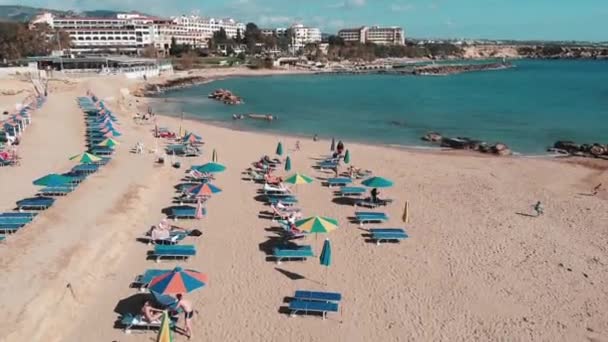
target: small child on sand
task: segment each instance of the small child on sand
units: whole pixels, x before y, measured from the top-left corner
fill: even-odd
[[[541,202],[539,201],[534,205],[534,209],[536,213],[537,218],[538,217],[544,214],[544,208]]]

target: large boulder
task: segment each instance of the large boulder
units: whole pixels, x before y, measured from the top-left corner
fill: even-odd
[[[493,153],[500,156],[505,156],[513,154],[509,147],[505,144],[501,143],[498,143],[493,146],[492,147],[492,153]]]
[[[595,144],[590,147],[589,152],[590,153],[595,157],[603,155],[607,153],[607,148],[606,150],[605,146],[599,144]]]
[[[572,153],[579,152],[581,148],[581,146],[572,141],[558,141],[554,144],[554,148],[569,151],[567,152]]]
[[[426,134],[421,138],[421,139],[425,141],[434,142],[439,142],[443,139],[442,135],[436,132],[430,132]]]

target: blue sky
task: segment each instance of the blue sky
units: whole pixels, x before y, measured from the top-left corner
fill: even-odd
[[[419,37],[543,39],[548,40],[585,40],[608,41],[608,0],[222,0],[20,0],[18,4],[66,9],[99,9],[138,10],[161,16],[177,15],[197,10],[201,15],[225,17],[230,16],[243,21],[253,21],[264,27],[284,26],[296,20],[308,25],[321,27],[323,31],[331,33],[340,28],[362,25],[399,25],[405,27],[407,36]],[[0,4],[15,4],[14,0],[0,0]]]

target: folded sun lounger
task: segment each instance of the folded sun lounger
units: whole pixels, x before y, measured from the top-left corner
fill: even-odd
[[[408,238],[407,233],[403,229],[399,228],[384,228],[382,229],[376,228],[369,230],[372,236],[371,238],[376,241],[378,245],[383,241],[399,241]]]
[[[306,260],[309,257],[314,257],[311,245],[305,245],[303,246],[289,247],[283,248],[285,247],[275,247],[273,250],[272,258],[276,259],[277,264],[284,260],[297,259],[302,259]]]
[[[181,259],[186,260],[190,257],[196,255],[196,247],[193,245],[155,245],[154,251],[152,253],[152,257],[156,258],[156,262],[160,262],[161,258]]]
[[[345,186],[352,183],[352,179],[344,177],[339,177],[337,178],[331,178],[327,180],[328,187],[341,186]]]
[[[296,300],[292,300],[289,304],[289,309],[291,312],[291,316],[297,315],[297,313],[302,312],[305,314],[312,313],[321,313],[324,320],[327,313],[330,312],[338,312],[339,307],[339,303],[329,302],[316,301]]]

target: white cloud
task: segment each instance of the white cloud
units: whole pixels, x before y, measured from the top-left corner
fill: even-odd
[[[414,5],[410,4],[395,3],[390,6],[391,11],[396,12],[404,12],[409,11],[414,9]]]
[[[277,25],[279,24],[284,25],[289,24],[295,22],[294,18],[287,16],[280,15],[274,16],[268,16],[264,15],[259,18],[259,24],[264,25]]]

